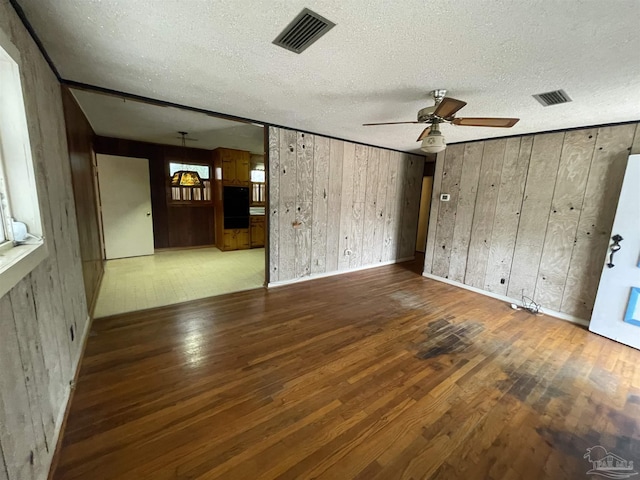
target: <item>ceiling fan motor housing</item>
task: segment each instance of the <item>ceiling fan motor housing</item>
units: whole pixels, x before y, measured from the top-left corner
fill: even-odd
[[[437,106],[435,104],[434,106],[426,107],[418,111],[417,120],[420,122],[429,122],[433,120],[434,119],[434,115],[433,115]]]

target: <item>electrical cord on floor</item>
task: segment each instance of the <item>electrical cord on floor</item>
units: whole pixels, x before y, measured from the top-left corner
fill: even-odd
[[[523,309],[534,315],[542,315],[543,313],[541,305],[533,300],[533,299],[524,295],[524,290],[522,290],[521,295],[521,301],[522,305],[520,306],[514,303],[511,304],[511,308],[515,310],[519,310]]]

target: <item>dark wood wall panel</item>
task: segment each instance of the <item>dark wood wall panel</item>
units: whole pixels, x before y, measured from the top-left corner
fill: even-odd
[[[66,126],[66,131],[72,182],[74,192],[82,268],[87,305],[92,306],[97,296],[100,282],[104,271],[103,258],[101,247],[96,195],[94,187],[93,170],[93,142],[95,135],[87,119],[67,87],[62,86],[62,97]]]
[[[177,147],[130,140],[97,136],[95,142],[96,153],[144,158],[149,159],[150,184],[153,214],[154,244],[155,248],[171,248],[210,245],[215,244],[214,224],[215,220],[213,207],[195,206],[187,206],[173,207],[168,206],[166,183],[168,172],[166,165],[169,161],[181,162],[186,161],[209,164],[213,168],[211,151],[201,149]]]

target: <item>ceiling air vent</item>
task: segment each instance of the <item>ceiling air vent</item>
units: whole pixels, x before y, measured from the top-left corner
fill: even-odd
[[[545,107],[548,106],[571,102],[571,98],[570,98],[563,89],[554,91],[538,94],[533,95],[534,98]]]
[[[311,45],[332,28],[336,25],[314,12],[305,8],[284,30],[273,42],[275,44],[296,53],[300,53]]]

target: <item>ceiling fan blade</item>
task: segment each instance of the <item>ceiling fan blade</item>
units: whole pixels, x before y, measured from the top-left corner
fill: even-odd
[[[509,128],[515,125],[519,120],[518,118],[499,118],[481,117],[473,118],[469,117],[467,118],[456,118],[452,120],[452,124],[463,126],[473,126],[492,127],[496,127]]]
[[[393,122],[375,123],[371,123],[363,124],[363,126],[368,126],[385,125],[404,124],[418,124],[423,122],[415,121],[405,121],[403,122]]]
[[[438,116],[442,118],[449,118],[453,116],[457,111],[464,107],[468,103],[452,98],[448,97],[444,97],[434,112],[434,115]]]
[[[431,131],[431,127],[429,126],[430,127],[426,127],[420,135],[417,140],[419,142],[423,140],[429,133]]]

